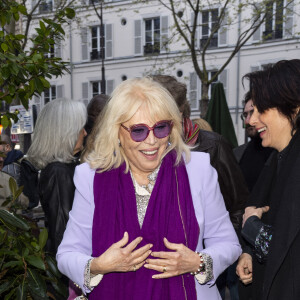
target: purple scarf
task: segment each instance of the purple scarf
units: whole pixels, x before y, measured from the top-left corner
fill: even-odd
[[[127,230],[130,242],[138,236],[144,237],[138,247],[141,247],[148,243],[153,243],[152,251],[170,251],[164,245],[163,240],[164,236],[172,243],[182,243],[194,251],[198,243],[199,228],[195,214],[186,168],[184,164],[174,167],[175,159],[175,153],[171,152],[164,158],[153,190],[151,195],[142,228],[140,228],[138,221],[135,193],[133,183],[129,172],[125,174],[125,163],[116,169],[101,173],[95,173],[94,182],[94,196],[95,206],[92,235],[93,258],[99,256],[113,244],[121,239]],[[190,273],[166,279],[151,279],[152,275],[158,273],[143,267],[135,272],[119,273],[110,273],[105,275],[100,283],[90,294],[89,300],[121,299],[126,300],[159,300],[184,299],[193,300],[197,298],[194,278]]]

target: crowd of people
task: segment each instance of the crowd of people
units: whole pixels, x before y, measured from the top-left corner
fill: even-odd
[[[40,204],[45,214],[45,225],[49,233],[46,250],[56,255],[59,270],[64,274],[62,281],[69,289],[69,299],[128,299],[132,300],[225,299],[225,289],[229,288],[231,300],[259,300],[300,299],[300,292],[298,251],[300,247],[299,189],[300,175],[298,171],[300,140],[298,129],[300,125],[300,59],[280,61],[264,70],[246,74],[242,82],[250,85],[245,97],[242,117],[249,142],[234,149],[203,120],[191,120],[186,85],[166,74],[126,80],[116,87],[111,96],[99,95],[92,99],[87,109],[81,102],[64,99],[58,99],[45,105],[37,120],[31,145],[26,155],[15,149],[6,135],[1,136],[0,146],[2,174],[11,174],[23,188],[23,194],[28,200],[26,209],[30,210]]]

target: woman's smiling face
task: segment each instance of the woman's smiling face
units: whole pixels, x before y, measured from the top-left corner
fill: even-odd
[[[150,131],[148,137],[144,141],[140,142],[135,142],[131,137],[129,132],[120,125],[119,133],[119,137],[124,153],[128,159],[130,168],[133,173],[145,178],[148,175],[154,171],[159,165],[167,147],[168,143],[169,136],[160,139],[154,136],[153,131]],[[147,108],[143,105],[138,110],[131,119],[122,124],[128,128],[133,125],[138,124],[145,124],[151,127],[157,122],[162,120],[155,119],[155,120],[150,119],[150,114]]]
[[[274,148],[280,152],[288,145],[292,137],[291,133],[292,131],[292,126],[288,118],[279,112],[277,108],[271,108],[267,110],[262,113],[259,113],[256,106],[254,106],[254,111],[251,117],[249,122],[251,126],[255,126],[255,127],[259,134],[262,140],[262,145],[265,147],[270,147]]]

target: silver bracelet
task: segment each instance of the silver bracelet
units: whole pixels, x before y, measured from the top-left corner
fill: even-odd
[[[201,253],[196,251],[197,255],[198,254],[200,258],[200,263],[199,267],[196,272],[192,272],[189,274],[193,275],[196,275],[200,273],[200,272],[204,272],[205,270],[205,263],[203,257]]]

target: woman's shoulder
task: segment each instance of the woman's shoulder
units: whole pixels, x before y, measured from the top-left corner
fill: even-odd
[[[196,168],[196,169],[200,167],[201,165],[202,169],[204,167],[209,168],[210,166],[210,156],[208,153],[202,152],[196,152],[191,151],[191,156],[190,161],[186,164],[187,168],[193,169]]]
[[[77,166],[75,170],[75,177],[86,178],[93,178],[95,173],[95,169],[92,169],[89,164],[85,162]]]
[[[204,184],[209,184],[206,179],[210,178],[211,174],[214,172],[212,167],[210,163],[210,156],[208,153],[200,152],[191,152],[191,157],[190,162],[186,163],[186,167],[190,183],[198,189],[202,186],[198,184],[201,182]]]

